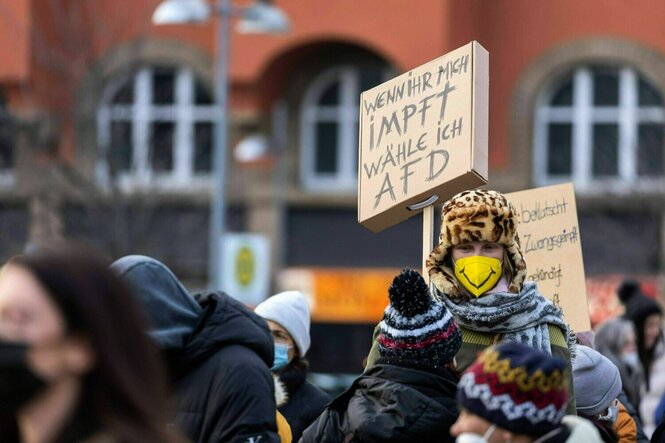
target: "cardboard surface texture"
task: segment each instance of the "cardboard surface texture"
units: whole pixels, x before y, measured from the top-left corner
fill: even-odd
[[[518,230],[522,249],[527,265],[527,280],[537,281],[539,291],[545,296],[563,309],[566,322],[577,332],[587,331],[591,329],[584,268],[574,190],[573,185],[569,183],[512,193],[506,195],[515,208],[519,225]]]
[[[421,212],[421,208],[409,211],[409,206],[422,202],[435,195],[439,204],[461,191],[486,184],[488,175],[488,136],[489,54],[481,45],[474,41],[466,45],[363,93],[360,99],[358,221],[373,232],[378,232]]]

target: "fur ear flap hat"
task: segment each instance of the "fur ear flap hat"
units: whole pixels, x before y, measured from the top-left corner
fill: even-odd
[[[427,262],[427,266],[431,281],[438,291],[452,298],[461,298],[464,292],[456,279],[449,256],[454,246],[473,241],[484,241],[498,243],[505,246],[506,254],[512,269],[512,279],[508,283],[510,292],[519,293],[527,274],[525,261],[522,254],[516,227],[516,210],[503,194],[492,190],[473,190],[459,193],[444,204],[442,208],[441,219],[442,223],[438,246],[433,249]]]

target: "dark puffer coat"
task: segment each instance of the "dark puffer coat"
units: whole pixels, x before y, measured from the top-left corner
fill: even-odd
[[[174,409],[174,422],[190,441],[197,443],[227,442],[231,443],[278,442],[274,382],[269,368],[273,362],[274,354],[273,339],[265,321],[239,302],[221,292],[211,292],[191,295],[165,265],[151,258],[142,256],[127,256],[115,262],[112,267],[133,289],[151,325],[150,335],[160,347],[167,361],[169,373],[175,390]]]
[[[391,442],[455,442],[448,432],[457,419],[458,411],[455,400],[457,378],[450,372],[444,369],[437,373],[388,365],[377,364],[356,380],[349,389],[334,400],[317,420],[304,432],[301,442],[308,443]]]
[[[307,363],[303,360],[295,360],[282,370],[275,374],[278,380],[286,390],[287,396],[287,401],[282,405],[278,405],[278,410],[286,419],[290,426],[294,443],[299,440],[304,430],[317,419],[331,399],[329,395],[317,387],[306,380],[307,368]]]
[[[238,302],[222,293],[207,293],[194,296],[204,309],[200,324],[182,349],[169,352],[170,367],[176,379],[175,422],[193,442],[278,442],[276,419],[276,405],[274,399],[274,383],[269,370],[273,357],[272,338],[265,322]]]

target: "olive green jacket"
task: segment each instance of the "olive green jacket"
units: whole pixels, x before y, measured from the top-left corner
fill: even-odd
[[[474,331],[460,327],[462,334],[462,345],[456,357],[457,367],[461,372],[467,369],[476,358],[479,352],[492,345],[499,343],[501,339],[501,334],[496,334]],[[568,402],[566,413],[570,415],[576,415],[576,407],[575,396],[572,377],[572,369],[571,356],[567,344],[565,333],[559,327],[550,324],[548,326],[551,344],[551,354],[555,357],[559,358],[567,363],[566,377],[568,396]],[[379,332],[378,324],[374,329],[373,342],[372,347],[368,356],[365,371],[374,365],[379,356],[377,339]]]

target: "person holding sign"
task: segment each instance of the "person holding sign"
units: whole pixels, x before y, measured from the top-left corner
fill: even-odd
[[[567,361],[571,403],[569,407],[572,414],[575,408],[572,378],[571,351],[574,340],[569,328],[562,318],[562,311],[540,293],[535,282],[525,282],[527,267],[520,248],[515,209],[505,196],[498,192],[490,190],[475,190],[461,192],[443,205],[442,212],[442,222],[439,245],[434,248],[427,262],[431,283],[432,294],[447,306],[462,329],[463,343],[457,358],[458,364],[462,370],[470,365],[481,350],[499,341],[511,341],[521,343]]]
[[[515,209],[502,193],[490,190],[476,190],[459,193],[443,205],[440,244],[433,249],[427,262],[432,296],[446,305],[462,330],[462,346],[456,358],[460,370],[466,369],[483,349],[501,341],[518,342],[566,361],[570,403],[568,407],[569,413],[575,414],[575,405],[572,378],[571,355],[574,339],[569,327],[562,319],[562,312],[539,292],[535,282],[525,282],[527,267],[520,248]],[[368,357],[368,368],[376,360],[376,344]]]

